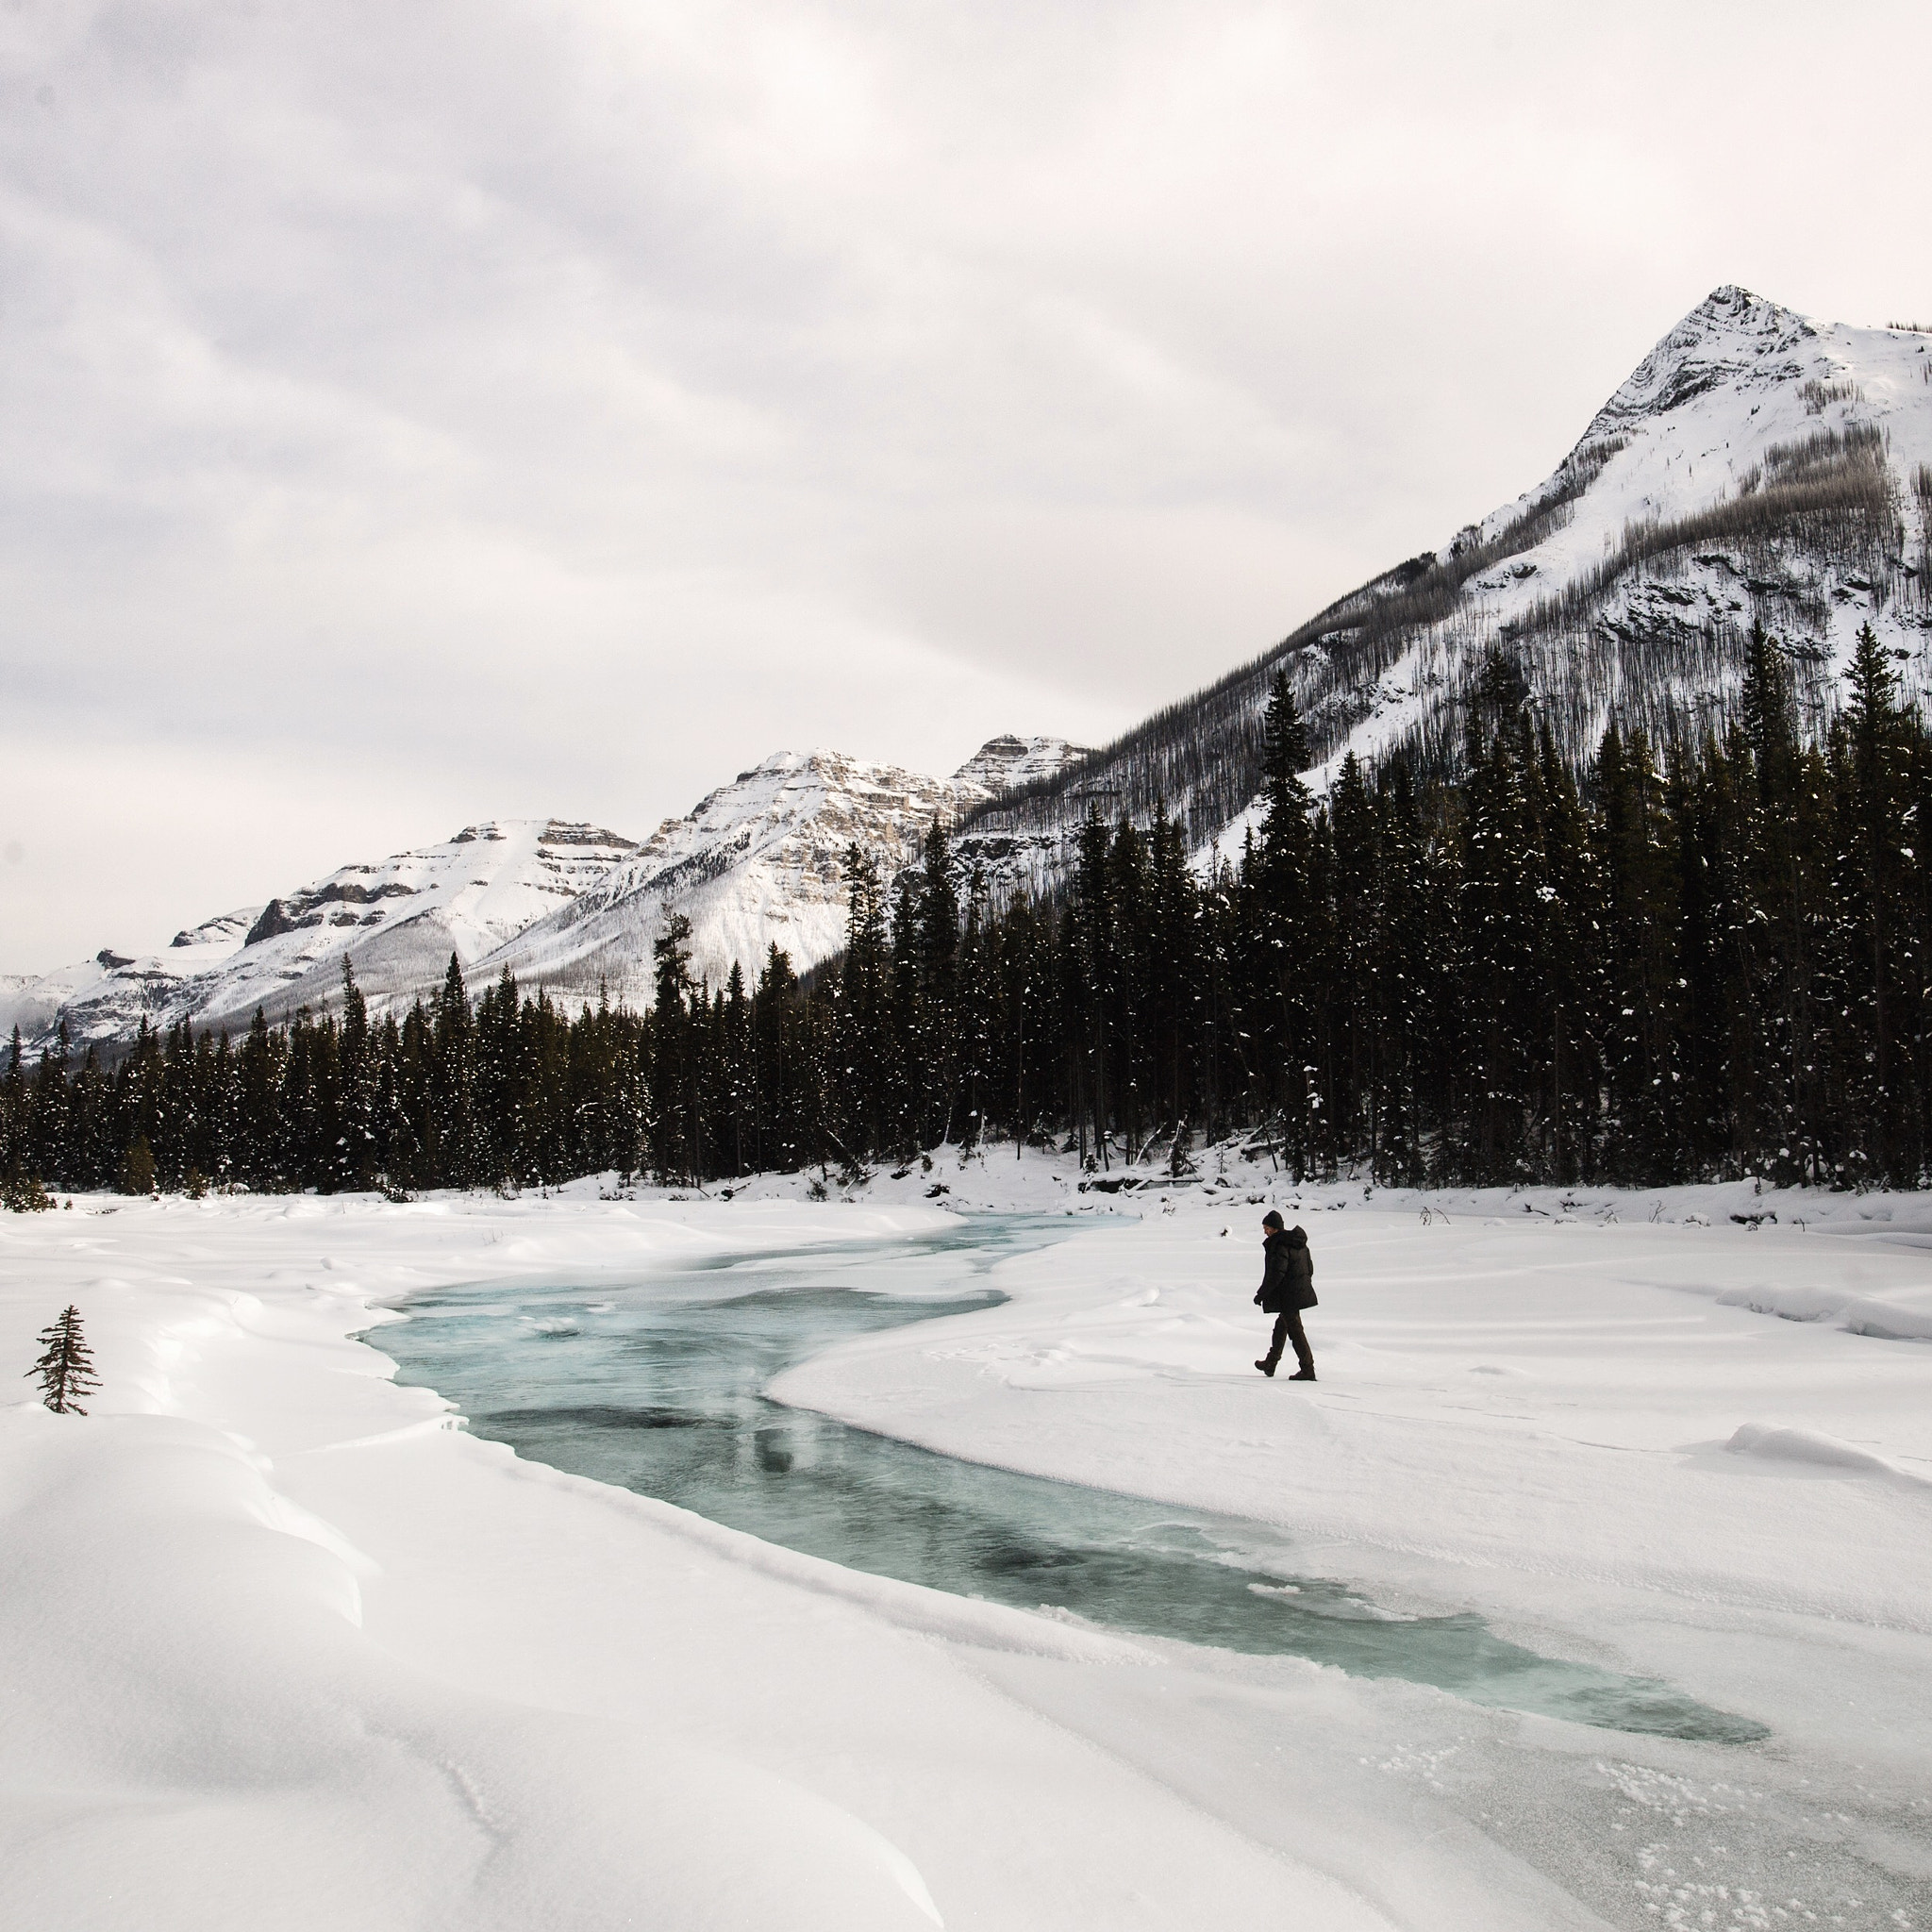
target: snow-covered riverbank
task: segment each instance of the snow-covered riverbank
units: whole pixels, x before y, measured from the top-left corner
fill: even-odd
[[[1607,1201],[1393,1198],[1347,1191],[1080,1197],[1031,1164],[997,1189],[994,1163],[875,1181],[863,1207],[772,1199],[536,1199],[88,1201],[51,1215],[0,1218],[0,1354],[27,1365],[32,1333],[70,1300],[85,1316],[105,1386],[84,1423],[19,1402],[0,1412],[2,1920],[49,1928],[768,1925],[1503,1927],[1636,1924],[1922,1923],[1932,1666],[1932,1347],[1881,1337],[1932,1331],[1932,1203],[1707,1191]],[[1601,1734],[1280,1659],[1195,1654],[838,1571],[475,1441],[351,1335],[412,1288],[479,1278],[585,1279],[736,1253],[905,1236],[958,1202],[1075,1207],[1070,1242],[1001,1264],[1008,1306],[860,1342],[791,1373],[781,1394],[955,1453],[1270,1520],[1294,1531],[1315,1567],[1431,1605],[1481,1608],[1542,1649],[1614,1662],[1771,1724],[1773,1740],[1745,1754]],[[1317,1246],[1319,1385],[1265,1384],[1252,1370],[1255,1193],[1300,1206]],[[1795,1856],[1782,1897],[1760,1879],[1773,1841]]]

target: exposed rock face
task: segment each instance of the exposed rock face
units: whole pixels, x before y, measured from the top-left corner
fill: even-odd
[[[1064,739],[1046,737],[1024,738],[1007,735],[990,741],[954,774],[954,783],[963,788],[977,786],[997,796],[1039,783],[1057,779],[1090,754],[1088,748],[1074,745]]]
[[[236,942],[243,940],[256,916],[251,909],[244,909],[203,922],[200,925],[178,932],[170,942],[171,949],[213,945],[232,946]]]

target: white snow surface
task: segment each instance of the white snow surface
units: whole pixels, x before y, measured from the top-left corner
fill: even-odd
[[[1392,1195],[1357,1187],[1287,1190],[1252,1163],[1229,1162],[1221,1184],[1083,1195],[1067,1167],[1008,1150],[805,1201],[806,1177],[759,1180],[725,1203],[578,1185],[556,1198],[77,1200],[70,1210],[0,1218],[0,1354],[25,1366],[33,1333],[71,1300],[81,1307],[105,1385],[84,1419],[20,1400],[0,1410],[0,1923],[42,1928],[762,1927],[1519,1927],[1920,1924],[1932,1891],[1859,1915],[1831,1861],[1869,1857],[1925,1874],[1932,1735],[1932,1351],[1902,1335],[1932,1314],[1932,1201],[1705,1189],[1642,1194]],[[377,1348],[350,1339],[412,1289],[468,1279],[584,1281],[705,1257],[904,1235],[963,1205],[1036,1208],[1066,1218],[1068,1241],[998,1265],[1004,1306],[853,1341],[783,1376],[778,1395],[955,1454],[1284,1524],[1317,1573],[1360,1581],[1388,1610],[1477,1608],[1517,1641],[1648,1676],[1772,1727],[1766,1745],[1724,1748],[1591,1731],[1281,1658],[1230,1658],[843,1572],[472,1439],[428,1391],[394,1387]],[[1257,1376],[1257,1221],[1271,1200],[1309,1227],[1322,1303],[1307,1318],[1323,1380],[1302,1387]],[[1804,1855],[1773,1893],[1736,1877],[1738,1847],[1770,1818]]]
[[[1453,1195],[1265,1186],[1251,1167],[1224,1186],[1067,1197],[1095,1229],[999,1271],[1015,1306],[929,1329],[872,1338],[790,1373],[783,1396],[958,1454],[1279,1524],[1354,1544],[1495,1572],[1499,1593],[1535,1592],[1539,1576],[1932,1632],[1932,1520],[1836,1495],[1740,1511],[1731,1464],[1710,1457],[1744,1425],[1821,1432],[1929,1479],[1932,1475],[1932,1199],[1756,1192],[1748,1182],[1641,1194],[1480,1191]],[[1324,1305],[1308,1316],[1324,1380],[1284,1410],[1238,1346],[1257,1323],[1244,1297],[1265,1202],[1308,1227]],[[1077,1414],[1041,1433],[1036,1394],[1078,1391]],[[967,1202],[978,1172],[947,1182]]]

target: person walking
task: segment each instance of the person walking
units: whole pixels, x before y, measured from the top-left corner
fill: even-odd
[[[1312,1283],[1312,1262],[1305,1231],[1299,1226],[1285,1231],[1281,1214],[1272,1209],[1263,1217],[1265,1267],[1263,1281],[1254,1299],[1264,1312],[1276,1315],[1269,1354],[1254,1363],[1266,1376],[1274,1377],[1287,1341],[1292,1343],[1298,1364],[1297,1372],[1288,1379],[1316,1381],[1312,1353],[1302,1324],[1301,1310],[1318,1305]]]

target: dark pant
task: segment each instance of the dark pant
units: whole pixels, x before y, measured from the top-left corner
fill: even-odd
[[[1271,1372],[1280,1360],[1286,1342],[1291,1341],[1300,1370],[1306,1373],[1313,1373],[1312,1352],[1305,1333],[1299,1309],[1290,1308],[1277,1314],[1266,1363]]]

